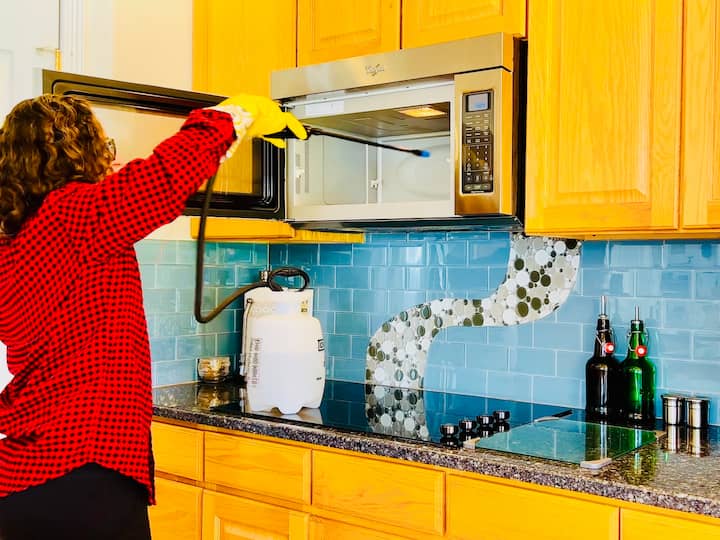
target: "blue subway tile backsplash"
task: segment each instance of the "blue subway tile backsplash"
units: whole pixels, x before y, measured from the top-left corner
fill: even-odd
[[[440,332],[430,350],[424,384],[431,389],[577,407],[584,407],[584,363],[591,354],[600,295],[608,295],[608,313],[613,325],[620,359],[624,358],[627,328],[637,305],[648,329],[651,359],[657,364],[658,397],[667,390],[711,396],[711,423],[720,424],[720,241],[613,242],[597,241],[583,243],[578,281],[568,300],[553,314],[535,323],[506,327],[450,328]],[[236,288],[257,280],[260,269],[284,265],[299,266],[309,273],[315,294],[314,310],[325,331],[328,378],[359,382],[365,381],[365,352],[370,337],[382,323],[413,305],[443,297],[484,298],[492,294],[505,277],[510,241],[509,233],[478,231],[440,233],[371,232],[364,244],[276,245],[233,243],[207,243],[204,303],[205,313]],[[241,299],[209,325],[198,324],[193,317],[195,242],[144,240],[136,245],[143,284],[153,360],[153,384],[161,385],[195,380],[195,358],[200,355],[231,355],[236,362],[240,347]]]
[[[157,386],[196,380],[196,359],[201,356],[229,355],[236,363],[240,349],[237,319],[243,300],[234,301],[229,308],[208,324],[200,324],[193,318],[194,300],[196,243],[191,241],[143,240],[136,245],[142,280],[153,364],[153,384]],[[203,293],[202,312],[206,315],[220,302],[239,287],[258,280],[259,272],[268,266],[268,245],[207,243],[204,255]]]

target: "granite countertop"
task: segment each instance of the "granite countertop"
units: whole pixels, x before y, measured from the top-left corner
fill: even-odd
[[[572,464],[499,452],[444,447],[419,441],[407,441],[372,433],[351,433],[323,426],[294,423],[278,417],[241,416],[212,411],[211,407],[226,403],[234,393],[233,387],[192,383],[154,389],[154,416],[346,450],[353,451],[531,483],[626,501],[720,518],[720,428],[712,426],[707,430],[692,430],[696,437],[683,437],[681,450],[672,450],[675,438],[669,436],[616,459],[610,464],[598,470],[588,470]]]

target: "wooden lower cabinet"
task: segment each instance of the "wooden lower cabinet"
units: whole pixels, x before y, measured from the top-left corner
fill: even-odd
[[[218,433],[205,433],[205,483],[214,484],[298,503],[310,504],[310,482],[311,450],[307,448]]]
[[[449,474],[447,478],[447,537],[455,539],[480,540],[618,540],[619,518],[619,507],[606,505],[550,493]]]
[[[363,527],[326,519],[313,517],[310,519],[309,540],[413,540],[417,537],[410,531],[407,536],[400,536],[396,533],[391,533],[374,530]]]
[[[158,471],[198,481],[203,480],[203,432],[195,429],[157,422],[153,422],[151,429],[153,451],[155,462],[155,469]]]
[[[720,540],[720,520],[565,491],[512,480],[506,480],[392,459],[244,434],[223,433],[155,423],[152,431],[157,443],[157,506],[150,509],[153,540],[434,540],[442,538],[464,540],[674,540],[688,538]]]
[[[628,509],[621,509],[621,540],[672,540],[687,539],[720,540],[720,520],[714,520],[719,523],[712,523],[712,519],[706,522],[690,519]]]
[[[414,465],[406,465],[395,462],[331,452],[313,451],[312,478],[312,507],[376,523],[399,527],[420,533],[443,535],[444,530],[444,486],[445,476],[442,471],[429,469]]]
[[[309,514],[291,510],[251,500],[246,498],[205,490],[203,498],[202,523],[202,540],[304,540],[308,538],[308,532]]]
[[[195,486],[162,478],[155,478],[157,505],[149,507],[149,514],[153,540],[199,540],[201,529],[201,519],[202,489]]]

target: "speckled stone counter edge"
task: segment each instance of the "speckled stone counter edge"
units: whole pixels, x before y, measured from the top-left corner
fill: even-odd
[[[458,449],[447,449],[431,445],[403,442],[370,434],[340,432],[329,428],[317,428],[247,417],[237,417],[203,411],[166,407],[155,405],[154,416],[182,421],[339,449],[358,452],[502,478],[663,508],[720,518],[720,500],[707,498],[685,493],[674,493],[646,486],[636,486],[625,482],[600,478],[609,467],[622,466],[622,458],[599,472],[589,471],[573,465],[566,465],[535,458]]]

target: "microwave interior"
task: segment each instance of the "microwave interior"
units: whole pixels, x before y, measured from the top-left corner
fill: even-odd
[[[425,158],[406,152],[320,135],[312,135],[305,141],[294,141],[289,145],[288,166],[288,217],[295,220],[352,219],[392,216],[398,218],[447,216],[453,213],[453,146],[451,135],[452,106],[450,96],[451,86],[446,85],[422,92],[421,99],[408,104],[408,94],[372,96],[363,95],[357,99],[344,98],[334,103],[306,104],[294,111],[304,124],[332,133],[366,139],[373,142],[409,149],[429,151],[429,157]],[[377,103],[388,103],[394,100],[400,102],[397,106],[376,108]]]

